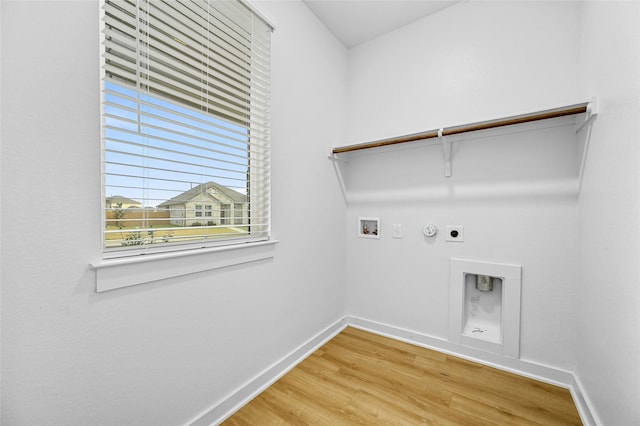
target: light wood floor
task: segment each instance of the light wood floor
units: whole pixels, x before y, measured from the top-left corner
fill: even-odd
[[[348,328],[319,349],[222,424],[228,426],[237,425],[418,425],[582,425],[579,416],[568,390],[512,374],[451,356],[352,328]]]

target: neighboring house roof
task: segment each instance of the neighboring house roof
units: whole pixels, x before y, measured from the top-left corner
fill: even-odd
[[[247,196],[229,188],[211,181],[200,185],[199,185],[177,196],[158,205],[158,207],[166,207],[177,204],[184,204],[199,195],[204,194],[214,197],[209,191],[214,189],[229,198],[235,203],[247,203]]]
[[[106,197],[106,201],[108,204],[115,205],[122,203],[123,205],[128,204],[135,204],[139,206],[141,205],[141,203],[123,196],[116,195],[114,196]]]

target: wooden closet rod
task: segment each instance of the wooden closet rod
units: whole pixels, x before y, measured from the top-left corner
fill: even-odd
[[[550,110],[540,111],[523,115],[513,116],[495,120],[484,121],[466,125],[456,126],[442,129],[441,136],[446,136],[519,124],[555,118],[583,113],[587,112],[587,107],[589,103],[585,103],[568,106]],[[333,154],[345,153],[347,152],[373,148],[423,140],[439,137],[440,129],[428,131],[407,135],[359,144],[337,147],[332,150]]]

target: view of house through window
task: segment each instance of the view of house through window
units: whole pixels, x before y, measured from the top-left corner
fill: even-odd
[[[269,221],[268,69],[270,27],[262,22],[241,2],[208,0],[176,2],[107,0],[105,4],[105,38],[102,127],[103,131],[103,184],[105,208],[104,252],[134,254],[160,248],[225,244],[251,239],[268,239]]]
[[[136,113],[129,108],[127,99],[136,96],[131,90],[108,83],[106,87],[105,142],[104,156],[106,203],[105,247],[134,246],[164,242],[245,235],[249,232],[249,206],[247,174],[249,170],[248,137],[244,129],[151,97],[145,98],[146,116],[141,125],[142,131],[137,132]],[[217,127],[216,150],[214,154],[200,126]],[[223,225],[231,225],[228,217],[236,217],[232,227]]]

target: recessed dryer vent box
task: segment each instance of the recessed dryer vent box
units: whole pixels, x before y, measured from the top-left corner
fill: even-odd
[[[358,237],[365,238],[369,238],[380,239],[380,217],[358,217]]]

